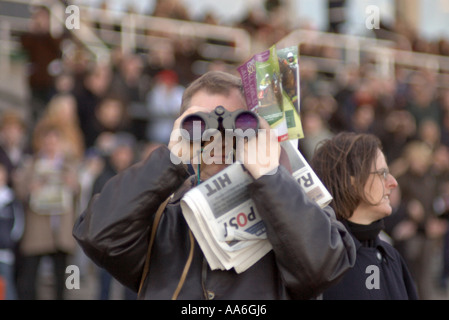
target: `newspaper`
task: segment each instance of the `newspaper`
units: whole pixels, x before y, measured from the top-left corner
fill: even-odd
[[[241,273],[251,266],[272,249],[271,245],[267,239],[265,226],[249,194],[247,186],[254,180],[240,162],[236,162],[219,173],[188,192],[181,201],[181,207],[185,218],[200,246],[212,270],[227,270],[234,268],[237,273]]]
[[[282,147],[286,152],[292,168],[292,175],[302,187],[310,199],[314,200],[321,208],[327,206],[333,199],[330,193],[310,166],[307,161],[300,152],[297,147],[298,140],[289,140],[280,143]]]
[[[267,238],[266,228],[253,201],[249,195],[248,186],[254,180],[241,163],[236,162],[201,184],[186,193],[181,202],[182,211],[185,218],[207,260],[211,270],[229,270],[234,268],[237,273],[243,272],[253,265],[273,248]],[[293,170],[293,176],[304,189],[307,195],[322,207],[328,205],[333,198],[318,178],[302,155],[293,145],[292,140],[281,143],[287,153]]]

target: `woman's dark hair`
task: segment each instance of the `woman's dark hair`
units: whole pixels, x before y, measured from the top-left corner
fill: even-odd
[[[324,142],[318,146],[311,161],[312,168],[332,195],[333,199],[330,205],[334,210],[338,219],[346,219],[350,218],[356,208],[362,200],[370,203],[364,191],[365,184],[373,170],[372,165],[376,163],[376,159],[378,150],[382,150],[381,142],[377,137],[371,134],[358,134],[350,132],[344,132],[338,134],[331,139]]]

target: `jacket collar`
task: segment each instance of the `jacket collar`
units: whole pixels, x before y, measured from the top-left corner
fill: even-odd
[[[342,221],[342,222],[345,226],[351,235],[354,241],[356,248],[357,251],[362,248],[366,248],[368,247],[375,248],[380,251],[383,256],[387,256],[389,260],[395,260],[393,255],[389,252],[388,244],[380,239],[379,235],[376,236],[369,244],[365,241],[361,241],[355,236],[346,220]]]

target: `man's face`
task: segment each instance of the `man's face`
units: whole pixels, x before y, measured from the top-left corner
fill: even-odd
[[[223,106],[227,111],[232,112],[239,110],[247,110],[245,99],[238,89],[233,89],[228,95],[218,94],[211,94],[206,91],[200,91],[192,96],[189,107],[175,122],[168,147],[171,152],[171,160],[174,164],[185,163],[191,163],[196,173],[200,170],[200,176],[203,181],[218,173],[235,160],[240,161],[255,179],[266,174],[273,174],[279,165],[280,149],[278,138],[274,130],[270,130],[270,126],[267,121],[259,116],[259,128],[256,134],[245,131],[242,136],[236,136],[218,131],[214,133],[208,132],[213,136],[207,135],[208,129],[202,136],[202,142],[197,140],[192,141],[182,133],[181,125],[186,116],[199,112],[210,113],[218,106]],[[195,136],[195,127],[192,132]]]
[[[217,106],[221,105],[227,110],[231,112],[241,109],[246,110],[246,102],[240,91],[233,88],[229,95],[215,94],[211,94],[206,91],[202,90],[192,96],[190,106],[193,107],[201,107],[203,112],[213,112]],[[203,181],[222,170],[226,167],[224,150],[225,148],[224,142],[225,140],[223,135],[222,137],[223,146],[222,153],[223,154],[217,155],[212,152],[210,156],[214,157],[212,163],[208,162],[210,164],[201,163],[201,177]],[[213,143],[210,141],[205,141],[204,147],[206,148],[208,144]]]

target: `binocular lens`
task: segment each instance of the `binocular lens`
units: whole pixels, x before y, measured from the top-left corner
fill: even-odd
[[[238,110],[232,113],[225,110],[222,106],[218,106],[215,110],[215,112],[207,113],[198,112],[187,116],[181,123],[182,135],[187,139],[194,141],[201,140],[204,132],[208,129],[213,129],[222,131],[239,129],[245,132],[247,129],[258,130],[259,122],[257,115],[249,111]],[[236,132],[237,135],[242,133]]]
[[[206,128],[206,124],[202,117],[195,115],[191,115],[187,117],[186,117],[182,123],[182,129],[186,130],[189,136],[188,138],[192,140],[202,139],[201,138],[201,137]],[[199,137],[194,136],[194,132],[197,136],[199,133]],[[196,127],[196,130],[193,129]]]
[[[248,129],[258,130],[258,120],[254,114],[248,112],[244,112],[237,116],[235,120],[235,128],[237,129],[241,129],[244,131]]]

